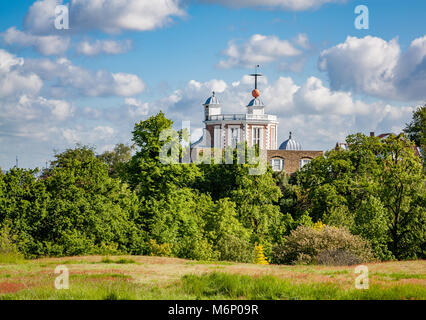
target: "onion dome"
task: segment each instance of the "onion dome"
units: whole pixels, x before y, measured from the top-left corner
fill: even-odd
[[[255,98],[251,100],[247,106],[250,107],[264,107],[264,105],[263,101],[259,98]]]
[[[204,105],[205,105],[218,104],[216,105],[220,104],[218,99],[215,95],[215,93],[213,90],[212,95],[212,96],[207,99]]]
[[[292,138],[292,134],[290,131],[289,139],[285,140],[280,146],[279,149],[282,150],[302,150],[301,144]]]

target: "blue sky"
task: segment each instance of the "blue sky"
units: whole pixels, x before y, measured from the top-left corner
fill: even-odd
[[[213,89],[217,92],[225,112],[242,112],[250,99],[251,80],[245,76],[253,71],[252,66],[258,62],[265,77],[259,86],[268,113],[277,114],[280,120],[279,139],[283,141],[291,130],[305,149],[328,150],[348,134],[356,132],[397,132],[409,121],[413,108],[426,100],[426,2],[421,0],[400,1],[288,0],[234,0],[231,7],[223,0],[178,1],[104,0],[94,4],[87,0],[65,1],[70,11],[70,30],[55,30],[53,26],[55,0],[35,1],[1,1],[0,6],[0,88],[0,143],[0,168],[7,169],[14,165],[18,155],[22,167],[39,167],[52,158],[53,149],[62,150],[79,142],[96,146],[99,152],[110,149],[118,142],[130,143],[131,133],[134,123],[162,110],[179,125],[182,120],[190,120],[194,140],[201,134],[202,104]],[[367,5],[369,12],[369,29],[356,30],[354,9],[358,5]]]

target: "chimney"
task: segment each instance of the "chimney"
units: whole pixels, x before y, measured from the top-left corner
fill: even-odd
[[[375,133],[374,132],[370,132],[370,137],[375,137]]]

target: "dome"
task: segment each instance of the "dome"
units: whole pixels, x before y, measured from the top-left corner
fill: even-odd
[[[215,92],[213,92],[211,97],[210,97],[206,100],[205,105],[216,104],[220,104],[219,100],[218,99],[215,95]]]
[[[292,134],[290,131],[289,139],[285,140],[280,146],[279,149],[282,150],[302,150],[301,144],[293,139],[292,138]]]
[[[263,101],[259,98],[255,98],[251,100],[247,106],[249,107],[253,106],[258,107],[264,107],[264,105]]]

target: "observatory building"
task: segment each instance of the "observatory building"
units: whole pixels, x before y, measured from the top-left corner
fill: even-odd
[[[274,171],[283,171],[287,174],[293,173],[316,157],[322,155],[323,151],[315,151],[303,150],[301,144],[294,139],[291,131],[288,139],[281,143],[279,147],[277,142],[278,126],[278,121],[277,116],[265,113],[265,105],[260,97],[260,92],[257,86],[257,78],[262,75],[256,73],[251,75],[255,77],[255,86],[252,92],[252,98],[244,108],[244,112],[240,113],[228,114],[223,112],[221,103],[215,92],[207,99],[203,105],[204,111],[204,117],[203,121],[205,125],[202,137],[197,141],[191,145],[191,154],[199,155],[202,150],[210,148],[222,149],[228,147],[236,147],[237,143],[243,142],[247,142],[248,147],[253,147],[256,145],[262,150],[266,151],[266,159]]]

